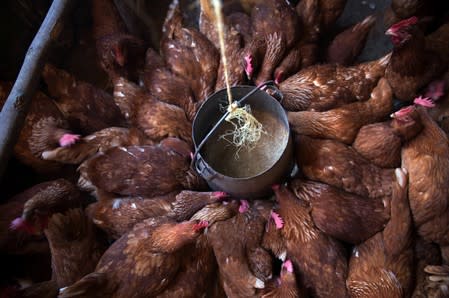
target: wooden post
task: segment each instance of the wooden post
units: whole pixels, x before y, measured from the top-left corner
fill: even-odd
[[[40,78],[43,67],[46,61],[47,55],[52,44],[52,41],[56,40],[62,30],[62,21],[66,13],[74,2],[73,0],[54,0],[45,18],[31,44],[27,52],[22,66],[17,78],[0,114],[0,179],[2,178],[13,149],[23,125],[30,104]]]

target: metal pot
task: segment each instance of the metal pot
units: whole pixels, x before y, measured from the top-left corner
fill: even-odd
[[[271,194],[271,186],[281,182],[292,171],[294,164],[292,140],[286,113],[279,102],[258,87],[250,86],[237,86],[231,88],[232,98],[237,101],[241,100],[245,105],[249,105],[253,114],[258,121],[262,123],[264,131],[261,138],[255,147],[251,149],[243,148],[239,150],[229,142],[233,135],[228,132],[234,127],[224,120],[228,103],[226,89],[222,89],[209,97],[203,104],[198,111],[193,122],[193,140],[196,151],[192,163],[196,170],[207,182],[212,189],[227,192],[233,197],[249,199],[262,197]],[[274,90],[279,94],[279,90]]]

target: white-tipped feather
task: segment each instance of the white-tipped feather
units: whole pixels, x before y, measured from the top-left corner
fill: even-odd
[[[256,281],[254,285],[254,288],[260,289],[264,289],[265,287],[265,283],[261,280],[257,278],[256,277]]]
[[[283,263],[286,259],[287,255],[287,251],[283,251],[278,257]]]
[[[404,173],[401,168],[396,168],[395,171],[396,178],[399,184],[402,188],[404,188],[406,183],[406,178]]]

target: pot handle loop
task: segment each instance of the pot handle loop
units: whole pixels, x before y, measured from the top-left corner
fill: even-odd
[[[282,93],[274,82],[275,81],[269,81],[265,83],[265,84],[261,89],[271,96],[277,100],[278,100],[281,104],[284,98],[284,97]]]
[[[212,173],[206,165],[202,159],[202,158],[197,155],[195,160],[194,161],[194,165],[195,169],[202,177],[208,181],[213,180],[211,179],[215,178],[216,174]]]

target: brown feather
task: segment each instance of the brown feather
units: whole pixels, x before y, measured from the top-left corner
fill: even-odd
[[[390,217],[389,198],[379,199],[370,199],[345,192],[335,187],[317,182],[296,179],[292,181],[290,186],[293,190],[296,196],[305,199],[311,206],[311,215],[316,226],[325,233],[337,239],[353,244],[358,244],[364,241],[383,229]]]
[[[391,195],[391,183],[394,174],[392,169],[382,169],[369,162],[361,156],[351,147],[336,141],[312,138],[298,135],[296,138],[296,147],[297,151],[296,156],[298,164],[305,175],[309,179],[322,182],[363,197],[376,198],[383,198]]]
[[[385,79],[380,79],[378,86],[372,91],[370,100],[362,102],[356,102],[324,112],[305,111],[295,112],[288,112],[288,118],[293,130],[298,133],[312,137],[331,139],[339,141],[350,145],[354,140],[360,128],[364,125],[379,121],[386,117],[390,113],[393,104],[392,91],[390,87]]]
[[[144,89],[131,82],[123,78],[119,78],[114,85],[114,100],[127,120],[133,125],[140,129],[151,139],[155,141],[159,141],[167,137],[179,137],[191,144],[191,123],[187,120],[186,115],[183,109],[174,105],[168,104],[159,100],[150,94],[146,93]]]
[[[292,261],[301,287],[306,288],[313,296],[322,297],[333,295],[340,297],[346,297],[347,295],[345,282],[347,274],[347,262],[343,246],[335,240],[323,233],[315,226],[310,213],[310,209],[304,200],[296,198],[295,195],[284,186],[280,186],[280,188],[275,190],[276,198],[279,203],[279,214],[284,221],[284,227],[280,230],[286,242],[288,256]],[[327,280],[326,284],[322,284],[322,280]]]
[[[171,207],[170,203],[175,199],[176,192],[162,196],[150,198],[136,197],[124,197],[122,198],[113,196],[107,199],[100,198],[99,201],[88,206],[86,211],[94,224],[106,232],[108,236],[114,239],[118,239],[124,234],[131,230],[134,225],[143,220],[149,218],[167,215],[171,211]]]
[[[395,183],[391,205],[391,218],[384,231],[377,234],[362,244],[354,248],[350,261],[349,268],[349,273],[347,283],[349,292],[355,297],[364,297],[368,296],[377,297],[407,297],[411,294],[412,286],[413,251],[411,234],[412,230],[412,221],[407,196],[407,176],[399,169],[397,169],[397,182]]]
[[[81,279],[84,275],[93,272],[101,256],[106,249],[106,245],[95,231],[93,224],[85,215],[81,209],[72,209],[63,214],[55,214],[51,217],[48,227],[44,232],[49,242],[52,256],[52,267],[53,275],[52,279],[56,281],[58,288],[66,287]]]
[[[367,100],[370,96],[371,92],[385,72],[389,59],[388,55],[377,60],[365,63],[352,67],[345,67],[327,64],[323,65],[315,65],[304,69],[282,82],[279,87],[284,96],[282,104],[288,111],[300,111],[304,110],[315,111],[322,111],[341,106],[350,102]]]
[[[165,149],[160,146],[132,146],[130,147],[116,147],[108,150],[101,154],[98,154],[81,165],[82,171],[80,182],[83,184],[91,182],[95,186],[108,192],[133,196],[144,196],[151,197],[164,194],[184,188],[187,189],[197,189],[203,187],[204,181],[199,178],[199,176],[190,169],[189,161],[184,157],[172,150]]]

